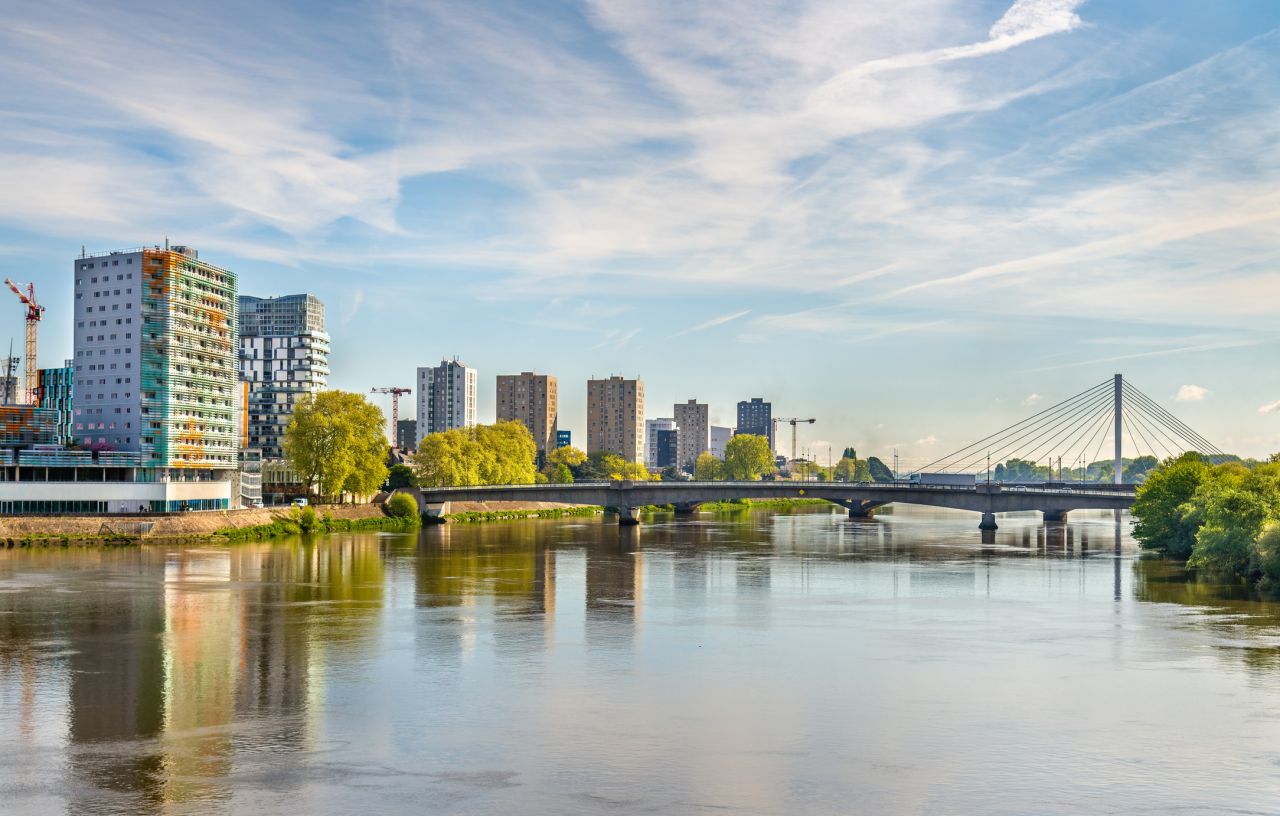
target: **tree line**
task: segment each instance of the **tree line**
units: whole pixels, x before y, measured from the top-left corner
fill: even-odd
[[[1143,548],[1186,562],[1189,568],[1211,575],[1239,578],[1269,593],[1280,593],[1280,455],[1272,456],[1270,461],[1250,467],[1240,460],[1211,466],[1199,453],[1187,453],[1159,464],[1139,488],[1132,512],[1136,520],[1133,534]]]

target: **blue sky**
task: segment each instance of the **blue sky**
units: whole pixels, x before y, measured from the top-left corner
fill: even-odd
[[[328,304],[335,387],[412,385],[414,367],[455,355],[481,370],[481,420],[493,417],[493,375],[537,368],[561,378],[561,423],[582,435],[586,376],[621,373],[646,379],[650,416],[669,416],[673,401],[710,402],[714,421],[731,424],[736,400],[764,395],[780,414],[818,417],[803,443],[927,460],[1120,371],[1223,448],[1257,456],[1280,449],[1280,337],[1274,316],[1280,296],[1280,5],[1271,0],[1210,2],[1035,0],[842,0],[786,3],[582,2],[277,3],[43,3],[7,4],[0,35],[0,273],[35,283],[50,312],[42,328],[42,365],[70,354],[71,260],[83,244],[93,252],[172,239],[237,272],[246,294],[314,292]],[[22,335],[17,301],[0,311],[0,338]]]

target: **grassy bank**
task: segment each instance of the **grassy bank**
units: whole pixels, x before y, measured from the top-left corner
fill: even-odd
[[[814,498],[774,498],[772,499],[740,499],[727,501],[709,502],[701,505],[699,509],[712,512],[723,512],[753,509],[790,509],[795,507],[821,505],[836,506],[824,499]]]
[[[328,514],[317,514],[313,508],[293,508],[288,516],[277,517],[268,524],[218,530],[215,534],[229,541],[259,540],[303,534],[314,534],[340,532],[390,531],[409,531],[417,529],[421,522],[416,515],[398,517],[382,516],[355,519],[334,517]]]
[[[604,513],[604,508],[596,506],[577,506],[561,508],[517,509],[494,511],[469,511],[445,514],[444,518],[448,521],[462,523],[474,523],[528,519],[549,519],[579,517],[591,517]]]

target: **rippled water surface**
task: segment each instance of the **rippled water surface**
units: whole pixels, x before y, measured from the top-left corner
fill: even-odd
[[[0,551],[0,813],[363,814],[404,813],[913,814],[1280,813],[1280,619],[1275,608],[1218,588],[1186,585],[1167,565],[1138,560],[1126,530],[1101,513],[1047,529],[1034,517],[1001,519],[1002,529],[984,542],[972,514],[901,510],[868,523],[821,511],[660,518],[636,530],[593,519],[432,527],[417,535],[362,534],[216,548],[157,546],[128,550]]]

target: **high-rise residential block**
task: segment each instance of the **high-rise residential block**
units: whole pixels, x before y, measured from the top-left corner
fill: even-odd
[[[620,376],[612,376],[607,379],[588,379],[588,453],[603,451],[614,453],[629,462],[642,462],[644,458],[644,382],[639,379],[626,379]]]
[[[226,470],[235,469],[239,439],[237,425],[238,312],[236,274],[200,260],[194,247],[166,246],[81,256],[74,261],[74,436],[83,445],[139,452],[144,468]]]
[[[709,440],[709,450],[713,455],[722,460],[724,459],[728,442],[734,434],[734,429],[727,427],[713,425],[710,427]]]
[[[653,468],[663,466],[658,464],[659,448],[658,431],[672,431],[676,429],[676,421],[672,418],[646,419],[645,424],[646,456],[645,463],[648,467]]]
[[[674,417],[678,432],[678,467],[691,468],[696,464],[697,457],[710,449],[710,438],[709,408],[707,404],[702,404],[691,398],[687,403],[674,405]]]
[[[240,372],[248,387],[246,447],[261,450],[264,459],[283,458],[283,436],[291,420],[295,405],[305,395],[323,391],[327,384],[330,340],[325,330],[324,305],[315,295],[298,294],[264,298],[243,295],[239,297],[240,320]]]
[[[475,426],[476,417],[477,371],[454,359],[442,361],[439,366],[421,367],[417,369],[418,400],[417,413],[417,441],[420,445],[427,434]]]
[[[679,430],[673,427],[669,429],[658,429],[653,432],[653,437],[646,440],[653,457],[647,462],[648,467],[654,469],[663,469],[677,465]]]
[[[771,402],[765,402],[762,398],[753,398],[748,401],[740,401],[737,405],[737,424],[736,433],[758,435],[767,437],[771,452],[775,450],[774,429],[772,419]]]
[[[499,375],[496,380],[496,416],[499,421],[519,421],[527,427],[533,437],[539,460],[543,460],[547,451],[555,449],[557,442],[558,420],[558,384],[555,376],[524,372],[517,375]]]

